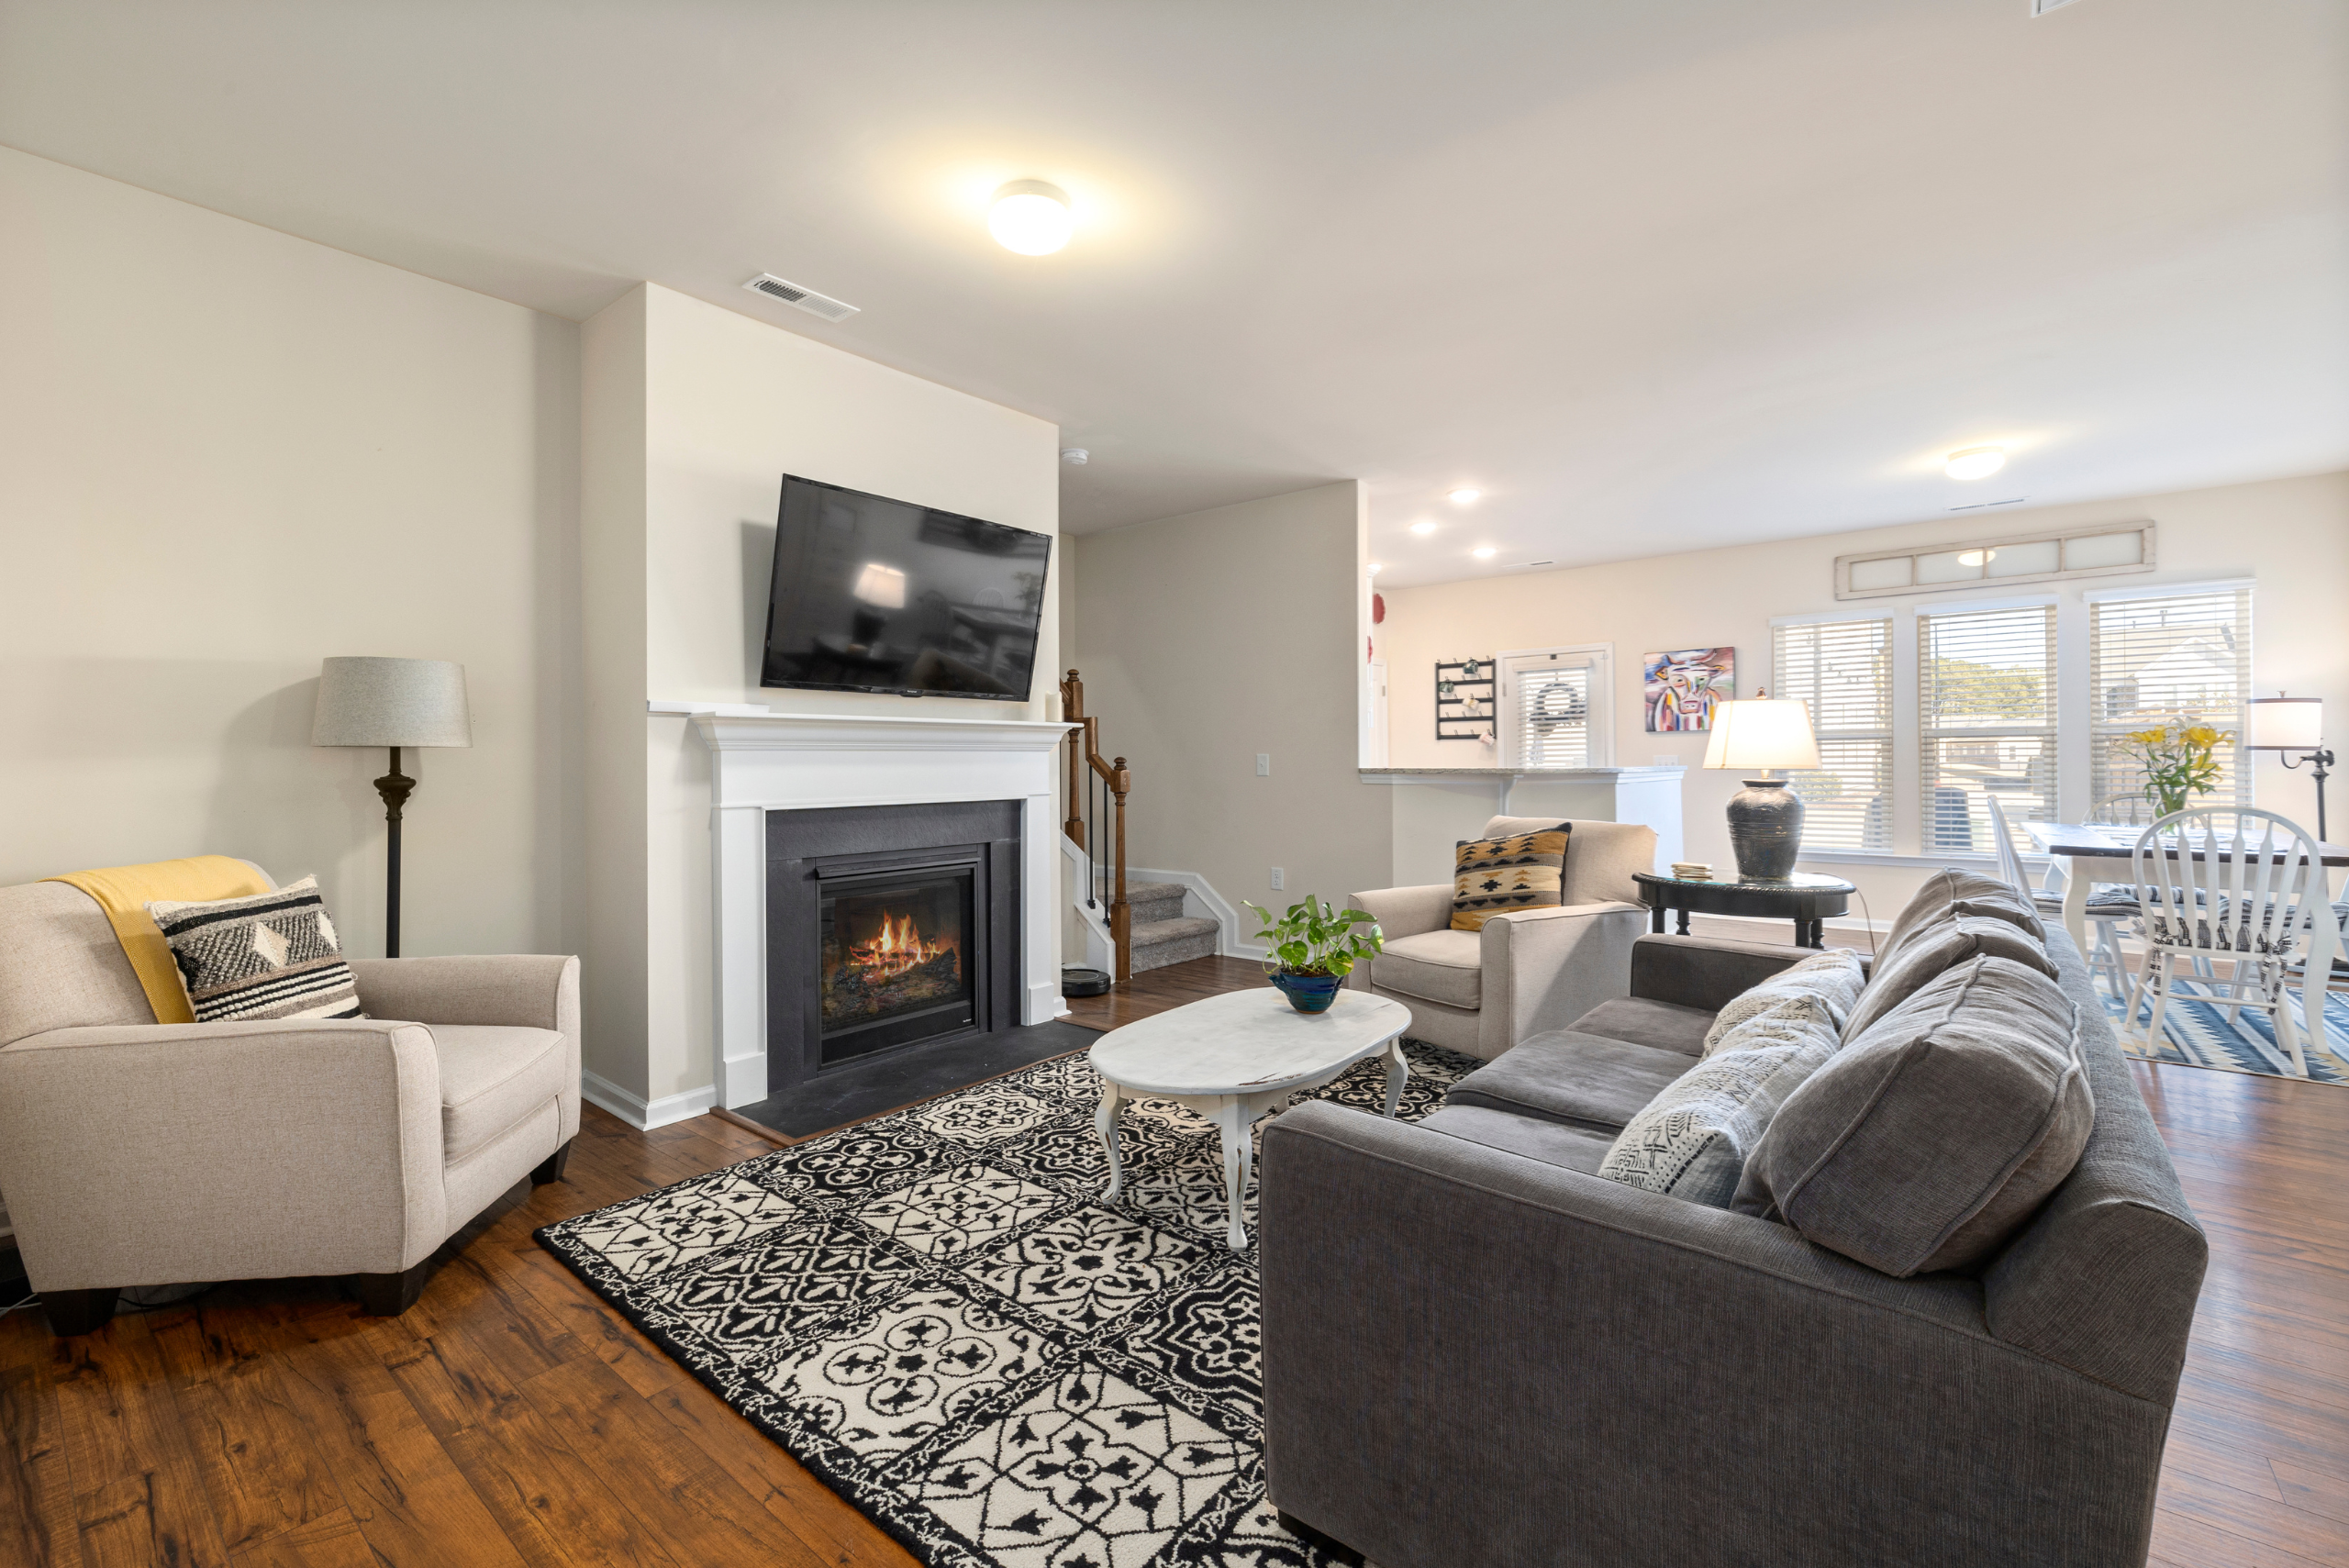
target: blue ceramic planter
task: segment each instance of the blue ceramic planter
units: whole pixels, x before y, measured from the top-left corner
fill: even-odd
[[[1312,976],[1275,973],[1271,976],[1273,984],[1284,992],[1293,1007],[1301,1013],[1315,1014],[1325,1012],[1330,1008],[1343,983],[1341,978],[1333,976]]]

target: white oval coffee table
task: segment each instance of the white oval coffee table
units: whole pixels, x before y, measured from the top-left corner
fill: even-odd
[[[1329,1011],[1314,1016],[1297,1012],[1280,991],[1268,985],[1197,1001],[1113,1029],[1090,1049],[1088,1061],[1106,1082],[1096,1124],[1107,1151],[1111,1175],[1105,1197],[1114,1203],[1124,1190],[1117,1116],[1127,1101],[1145,1095],[1172,1101],[1204,1114],[1221,1131],[1229,1218],[1228,1242],[1235,1251],[1246,1245],[1241,1206],[1251,1162],[1252,1122],[1300,1091],[1328,1083],[1359,1062],[1383,1052],[1386,1059],[1386,1117],[1395,1117],[1409,1073],[1400,1040],[1411,1018],[1407,1006],[1365,992],[1341,989]]]

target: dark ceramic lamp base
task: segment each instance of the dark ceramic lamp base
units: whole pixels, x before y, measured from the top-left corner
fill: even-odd
[[[1804,806],[1783,779],[1748,779],[1730,802],[1727,810],[1730,836],[1740,874],[1745,878],[1783,879],[1792,875],[1799,851]]]

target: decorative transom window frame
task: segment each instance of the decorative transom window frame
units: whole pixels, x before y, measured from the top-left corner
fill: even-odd
[[[1854,553],[1834,559],[1834,596],[1841,601],[1958,592],[1978,593],[2029,584],[2155,571],[2155,525],[2150,521],[2099,524],[2050,532]],[[2053,547],[2062,565],[2053,570],[1994,574],[1989,568],[1996,552],[2024,547]],[[1976,575],[1921,583],[1918,563],[1929,558],[1962,557],[1981,554]],[[2118,541],[2131,533],[2139,536],[2135,560],[2111,559],[2126,550]],[[1898,582],[1887,581],[1889,564],[1909,561],[1909,570]],[[1855,568],[1859,570],[1862,585],[1854,586]]]

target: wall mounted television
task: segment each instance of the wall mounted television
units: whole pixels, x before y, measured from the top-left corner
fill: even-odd
[[[761,686],[1025,701],[1031,691],[1052,536],[786,474],[783,480],[761,678]]]

